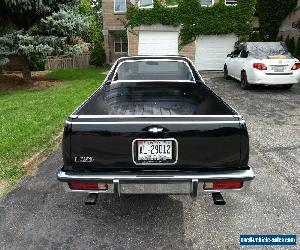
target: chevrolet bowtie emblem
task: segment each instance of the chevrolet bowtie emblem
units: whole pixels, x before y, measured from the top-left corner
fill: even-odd
[[[153,127],[149,129],[148,132],[154,133],[158,133],[163,131],[163,128],[162,128]]]

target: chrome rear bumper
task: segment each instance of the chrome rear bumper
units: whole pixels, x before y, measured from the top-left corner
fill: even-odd
[[[66,190],[75,192],[96,193],[106,193],[127,194],[189,194],[195,197],[200,192],[213,192],[238,191],[246,189],[255,176],[251,168],[247,170],[225,171],[219,172],[149,172],[141,174],[126,173],[120,172],[115,173],[115,172],[91,174],[83,174],[67,172],[60,170],[57,174],[58,180],[64,183]],[[212,182],[215,181],[242,181],[243,185],[241,189],[211,190],[204,190],[202,185],[206,182]],[[108,189],[104,191],[100,190],[72,190],[68,187],[67,182],[73,182],[71,181],[95,182],[108,184]]]

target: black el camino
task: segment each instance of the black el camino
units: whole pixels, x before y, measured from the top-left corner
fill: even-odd
[[[98,193],[131,194],[188,194],[195,198],[200,192],[208,192],[212,193],[215,204],[226,204],[220,192],[232,190],[243,191],[254,178],[254,173],[248,164],[249,156],[249,139],[244,119],[209,88],[205,84],[199,73],[188,58],[177,56],[168,56],[142,57],[123,57],[115,63],[100,88],[68,117],[66,122],[63,141],[63,165],[56,175],[69,191],[84,192],[88,194],[87,204],[95,204]]]

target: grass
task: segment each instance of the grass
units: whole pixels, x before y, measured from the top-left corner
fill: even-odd
[[[93,92],[97,89],[106,76],[102,73],[108,69],[102,68],[87,68],[89,69],[62,70],[49,73],[47,77],[53,79],[57,79],[63,83],[56,87],[45,89],[41,89],[18,91],[5,91],[0,93],[0,125],[0,181],[9,182],[14,182],[27,173],[23,166],[24,160],[29,158],[36,153],[45,150],[50,152],[53,147],[52,143],[54,136],[58,134],[63,128],[65,120],[70,113]]]

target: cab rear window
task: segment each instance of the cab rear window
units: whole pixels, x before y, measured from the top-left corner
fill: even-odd
[[[189,66],[185,62],[181,61],[171,60],[139,60],[135,61],[126,61],[121,63],[117,69],[113,81],[122,81],[139,80],[143,81],[152,80],[178,80],[194,81],[194,79]]]

